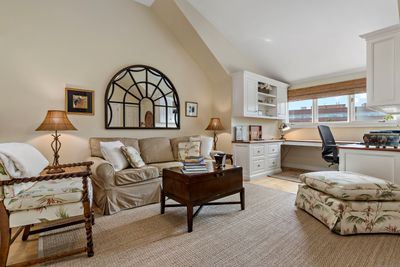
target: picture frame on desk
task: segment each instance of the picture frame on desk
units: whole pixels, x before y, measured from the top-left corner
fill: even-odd
[[[260,125],[249,125],[249,141],[260,140],[262,140],[262,126]]]

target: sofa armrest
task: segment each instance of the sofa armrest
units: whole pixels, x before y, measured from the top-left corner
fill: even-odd
[[[104,189],[106,189],[111,186],[114,186],[114,179],[115,171],[111,163],[101,158],[97,157],[92,157],[88,158],[88,160],[93,162],[94,163],[91,167],[92,175],[92,180],[98,185]]]

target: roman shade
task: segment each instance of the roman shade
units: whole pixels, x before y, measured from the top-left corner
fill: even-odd
[[[320,98],[336,96],[344,95],[348,95],[360,93],[366,93],[366,78],[357,79],[339,82],[308,87],[301,88],[297,89],[288,90],[288,101],[296,101],[303,100]]]

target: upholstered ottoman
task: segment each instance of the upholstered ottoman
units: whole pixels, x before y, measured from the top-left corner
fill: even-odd
[[[295,203],[297,207],[304,210],[316,218],[328,227],[332,231],[342,235],[346,235],[364,233],[400,233],[400,186],[394,184],[384,180],[356,173],[348,172],[326,171],[307,173],[300,175],[300,180],[305,184],[300,184]]]

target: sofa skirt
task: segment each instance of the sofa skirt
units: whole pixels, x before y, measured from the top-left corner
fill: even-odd
[[[300,184],[297,194],[295,205],[313,216],[328,227],[332,231],[341,235],[347,235],[367,233],[389,233],[396,234],[400,233],[400,201],[347,201],[339,199],[325,193],[316,190],[304,184]]]
[[[154,178],[156,179],[147,180],[143,182],[120,186],[115,186],[105,189],[98,185],[97,186],[96,180],[93,181],[94,193],[93,206],[96,213],[103,215],[110,215],[119,212],[119,211],[132,208],[160,202],[161,190],[161,186],[162,178]]]

